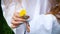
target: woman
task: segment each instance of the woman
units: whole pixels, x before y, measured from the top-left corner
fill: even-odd
[[[49,1],[48,0],[2,0],[2,9],[3,9],[3,13],[5,18],[8,24],[11,27],[11,21],[12,21],[12,18],[14,16],[14,12],[15,12],[15,14],[20,10],[20,7],[22,7],[23,6],[23,8],[26,8],[28,12],[28,14],[30,17],[32,21],[32,18],[34,18],[34,15],[37,15],[38,14],[46,13],[46,9],[48,11],[49,10],[49,7],[47,7],[49,3]],[[23,28],[19,28],[19,27],[18,28],[16,28],[16,30],[15,30],[16,34],[20,33],[19,34],[24,34],[24,31]],[[20,22],[16,22],[20,24]],[[12,27],[15,28],[15,26]],[[20,6],[22,4],[22,6]],[[22,27],[22,26],[19,26]],[[7,2],[9,2],[7,3]],[[39,10],[37,11],[37,10]],[[47,9],[48,8],[48,9]],[[16,12],[15,11],[16,11]]]
[[[35,15],[35,16],[38,16],[33,18],[33,20],[31,22],[29,22],[29,24],[30,26],[27,26],[28,28],[30,28],[30,33],[29,34],[60,34],[59,30],[60,31],[60,25],[59,22],[57,21],[58,20],[60,19],[60,17],[57,16],[57,15],[60,15],[60,0],[58,0],[58,2],[57,5],[55,5],[55,7],[52,7],[51,11],[48,14],[46,14],[45,15],[43,14],[43,15]],[[13,26],[11,27],[16,28],[19,25],[19,23],[17,23],[17,21],[14,22],[12,22]],[[23,23],[25,19],[20,18],[18,19],[16,18],[16,20],[18,20],[21,19],[20,22],[22,21]],[[13,21],[15,18],[13,17],[14,18]],[[15,25],[18,24],[18,25]],[[57,2],[57,0],[56,1]],[[17,13],[16,13],[17,14]],[[19,14],[19,13],[18,13]],[[17,16],[17,15],[16,16]],[[19,17],[19,16],[18,16]],[[19,34],[20,34],[20,33]]]

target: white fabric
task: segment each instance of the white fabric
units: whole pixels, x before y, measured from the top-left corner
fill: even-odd
[[[30,22],[30,31],[31,29],[30,34],[60,34],[59,30],[60,32],[60,25],[58,23],[56,18],[54,18],[56,17],[50,14],[48,15],[40,15],[35,18],[35,19]]]
[[[25,0],[22,0],[22,6],[23,6],[23,8],[26,8],[27,11],[27,15],[29,15],[30,16],[30,19],[31,21],[29,22],[31,26],[31,34],[44,34],[45,33],[45,34],[48,34],[48,33],[51,34],[51,28],[52,28],[52,25],[51,25],[52,24],[52,22],[51,23],[49,22],[49,25],[45,25],[48,24],[47,22],[47,20],[46,20],[46,24],[44,23],[44,21],[40,19],[41,17],[39,18],[39,16],[40,14],[45,14],[46,13],[46,11],[49,11],[50,10],[50,6],[49,5],[51,4],[49,2],[48,0],[29,0],[26,2]],[[2,0],[2,5],[1,5],[3,10],[4,16],[6,18],[6,20],[9,26],[11,26],[11,18],[12,18],[14,12],[20,10],[21,8],[20,8],[19,4],[21,4],[18,1],[15,0],[12,0],[11,4],[8,0],[5,0],[5,2],[7,2],[5,6],[5,3],[3,2],[4,0]],[[24,34],[24,30],[25,30],[24,24],[19,27],[17,29],[14,29],[15,34]],[[40,26],[40,25],[38,25],[38,23],[40,23],[40,20],[41,20],[41,22],[43,22],[41,25],[43,24],[44,26],[41,26],[41,29],[40,28],[41,32],[39,32],[39,30],[38,30],[38,32],[35,32],[38,29],[39,29],[37,26]],[[35,26],[37,27],[35,31],[34,30],[33,28],[35,28]],[[16,6],[19,6],[17,9]],[[38,20],[36,22],[33,21]],[[45,31],[47,29],[48,31]],[[35,23],[36,25],[34,25]],[[50,27],[48,28],[48,26]],[[46,29],[43,29],[46,28]],[[44,32],[44,33],[41,33]],[[37,22],[37,24],[36,23]],[[51,25],[51,27],[50,26]],[[15,8],[16,8],[16,9]],[[38,18],[39,18],[39,19]],[[46,19],[46,18],[45,18]],[[37,25],[37,26],[36,25]],[[43,28],[44,27],[44,28]],[[17,31],[17,32],[16,32]],[[27,33],[26,34],[27,34]],[[30,33],[29,34],[30,34]]]

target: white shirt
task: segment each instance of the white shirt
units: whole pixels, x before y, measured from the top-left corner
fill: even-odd
[[[49,3],[48,0],[28,0],[28,3],[29,3],[29,7],[28,7],[28,4],[25,2],[25,0],[23,0],[22,5],[24,8],[26,8],[28,12],[27,12],[31,19],[30,20],[31,20],[29,23],[36,19],[35,19],[38,15],[40,15],[40,13],[46,13],[46,9],[48,11],[49,9],[46,8],[49,8],[49,7],[47,7]],[[6,8],[6,6],[4,5],[4,2],[2,3],[2,9],[3,9],[4,16],[9,26],[11,26],[11,21],[12,19],[11,19],[15,10],[15,5],[16,5],[16,2],[13,0],[13,2],[9,4],[7,4],[8,5],[8,8]],[[19,32],[17,34],[19,33],[19,34],[24,34],[24,31],[25,29],[19,29],[25,27],[23,25],[22,26],[20,26],[20,28],[19,27],[16,30],[13,31],[16,33],[16,30]],[[18,5],[18,4],[17,4]],[[32,24],[31,24],[32,25]],[[23,26],[23,27],[22,27]]]
[[[60,25],[57,21],[56,17],[51,14],[46,15],[42,14],[44,15],[40,15],[38,16],[30,22],[30,34],[60,34]]]

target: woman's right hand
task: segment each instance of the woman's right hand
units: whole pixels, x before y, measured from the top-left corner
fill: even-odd
[[[20,25],[24,23],[26,24],[27,32],[30,32],[30,26],[27,22],[26,19],[30,18],[28,17],[30,16],[26,16],[27,18],[20,17],[18,12],[15,12],[12,18],[11,24],[12,23],[11,27],[14,28],[16,28]]]
[[[21,24],[26,22],[26,19],[23,18],[19,16],[19,12],[15,12],[13,15],[11,23],[12,23],[11,27],[14,28],[18,27],[20,24],[21,26]],[[27,17],[27,19],[28,19],[28,18]]]

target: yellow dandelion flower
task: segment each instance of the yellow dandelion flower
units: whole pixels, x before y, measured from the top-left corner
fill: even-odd
[[[21,16],[25,16],[26,14],[26,9],[21,9],[19,15]]]

